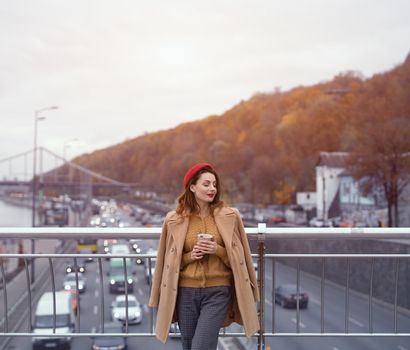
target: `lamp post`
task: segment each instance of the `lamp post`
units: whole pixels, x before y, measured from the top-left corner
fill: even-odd
[[[326,204],[327,203],[326,198],[327,193],[326,184],[326,175],[325,166],[322,166],[322,192],[323,208],[322,217],[323,221],[323,225],[326,226],[327,217],[327,213]]]
[[[63,178],[63,182],[67,184],[67,189],[65,184],[64,186],[64,202],[65,204],[67,194],[70,194],[70,196],[75,192],[71,183],[72,177],[72,167],[68,166],[68,178],[66,177]],[[63,146],[63,166],[68,165],[67,155],[67,149],[71,147],[71,144],[79,141],[78,138],[75,138],[64,141]]]
[[[63,148],[63,157],[65,164],[67,161],[66,157],[67,151],[67,149],[71,147],[71,144],[79,141],[79,139],[78,138],[74,138],[69,140],[64,141]]]
[[[51,107],[46,107],[35,111],[34,116],[34,136],[33,159],[33,173],[32,196],[32,227],[36,227],[36,198],[37,182],[36,173],[37,151],[37,123],[46,118],[39,115],[46,111],[58,109],[58,106],[49,106]],[[34,283],[34,271],[35,273],[34,264],[34,258],[31,265],[31,283]],[[31,241],[31,253],[34,254],[35,252],[35,241],[33,238]]]

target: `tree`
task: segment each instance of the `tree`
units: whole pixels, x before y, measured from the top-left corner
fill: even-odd
[[[353,173],[356,179],[364,179],[363,185],[368,190],[379,187],[383,188],[388,207],[388,226],[398,226],[398,205],[400,195],[410,179],[410,123],[408,118],[399,117],[375,121],[369,121],[363,125],[363,132],[356,140],[356,145],[348,160],[349,166]]]

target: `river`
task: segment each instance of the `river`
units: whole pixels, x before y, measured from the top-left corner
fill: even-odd
[[[18,206],[9,204],[4,202],[5,201],[0,200],[0,227],[32,227],[31,209],[26,207]]]

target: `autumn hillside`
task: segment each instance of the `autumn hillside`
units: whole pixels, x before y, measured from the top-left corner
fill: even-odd
[[[364,79],[359,73],[351,72],[340,74],[330,81],[306,87],[298,87],[286,92],[258,93],[247,101],[243,101],[221,115],[208,117],[198,121],[182,124],[172,129],[144,135],[96,152],[78,157],[74,161],[105,175],[126,182],[139,182],[146,189],[157,189],[174,194],[180,193],[183,174],[189,166],[197,162],[210,161],[221,174],[226,197],[232,201],[274,202],[283,203],[288,202],[295,191],[310,191],[315,189],[314,168],[320,151],[353,151],[357,142],[370,125],[379,125],[382,130],[383,125],[392,121],[404,126],[397,132],[408,133],[410,123],[410,54],[404,63],[389,71]],[[381,129],[374,137],[384,137]]]

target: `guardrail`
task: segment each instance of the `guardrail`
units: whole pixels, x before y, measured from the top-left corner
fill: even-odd
[[[259,224],[257,228],[245,228],[250,240],[256,240],[257,253],[252,255],[258,262],[258,278],[261,300],[265,301],[265,292],[266,282],[265,269],[267,259],[272,265],[272,323],[270,331],[266,331],[265,316],[265,302],[259,302],[259,315],[261,323],[261,330],[256,336],[259,350],[265,347],[265,337],[360,337],[364,336],[381,337],[410,337],[410,332],[400,332],[397,325],[398,319],[398,303],[397,296],[399,281],[399,262],[410,258],[409,254],[265,254],[266,240],[295,239],[349,240],[362,239],[398,239],[410,242],[410,229],[406,228],[268,228],[263,224]],[[30,280],[29,265],[36,259],[48,259],[48,269],[37,279],[49,279],[53,293],[53,329],[51,333],[41,335],[49,337],[62,337],[56,331],[56,305],[55,294],[57,290],[55,282],[55,267],[59,260],[70,258],[77,266],[77,257],[96,257],[98,262],[100,306],[100,324],[102,331],[98,336],[109,337],[116,335],[112,333],[104,333],[105,316],[104,311],[104,279],[102,259],[106,258],[107,254],[78,254],[60,253],[58,254],[0,254],[1,281],[7,286],[4,269],[2,262],[3,258],[23,258],[27,289],[17,303],[27,306],[25,318],[32,321],[35,301],[34,286]],[[0,239],[9,238],[32,239],[53,239],[74,240],[82,238],[109,239],[159,239],[160,228],[0,228]],[[278,332],[275,325],[276,297],[275,264],[283,258],[296,260],[296,332]],[[373,326],[373,307],[374,303],[373,290],[374,263],[376,259],[394,259],[394,302],[392,306],[394,314],[393,332],[375,332]],[[327,259],[345,259],[347,266],[345,290],[345,313],[344,317],[345,329],[341,332],[325,332],[325,271]],[[322,272],[320,279],[320,332],[300,332],[300,293],[301,259],[320,259]],[[350,272],[351,259],[371,259],[370,283],[368,298],[369,322],[368,332],[354,333],[349,332]],[[16,309],[16,305],[10,308],[7,288],[3,288],[2,297],[4,316],[0,324],[3,329],[0,336],[9,339],[13,337],[34,337],[32,322],[28,322],[27,332],[20,331],[21,322],[13,325],[9,322],[13,308]],[[128,333],[128,308],[126,307],[125,333],[120,334],[126,337],[154,337],[154,310],[150,309],[150,333]],[[63,334],[68,337],[94,337],[97,333],[81,332],[80,304],[78,302],[76,323],[74,332]],[[149,265],[155,256],[149,254],[131,254],[127,255],[110,255],[110,258],[123,258],[123,270],[126,282],[127,278],[126,258],[146,258]],[[220,336],[227,337],[244,337],[244,333],[239,332],[235,333],[225,331]],[[128,304],[128,289],[125,287],[125,299]],[[76,272],[76,286],[78,291],[78,272]]]

